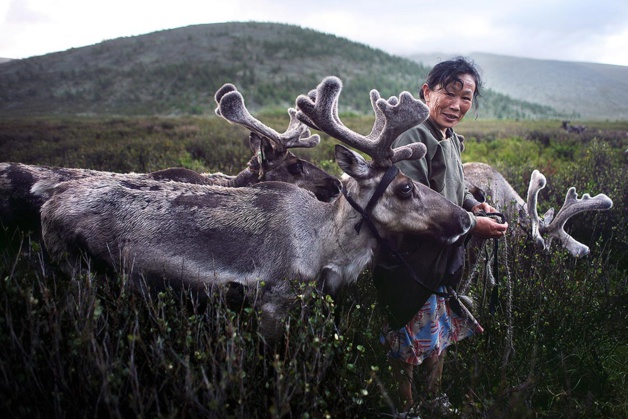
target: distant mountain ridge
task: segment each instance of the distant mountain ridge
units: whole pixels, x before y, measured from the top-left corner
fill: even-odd
[[[478,52],[467,55],[482,69],[486,87],[519,100],[524,100],[549,106],[564,114],[580,114],[580,119],[619,120],[628,120],[628,103],[625,99],[625,93],[628,89],[628,67],[584,62],[571,62],[552,60],[544,60],[506,56]],[[431,66],[443,59],[451,58],[451,55],[434,53],[428,54],[417,53],[407,57],[426,66]]]
[[[21,60],[13,60],[0,64],[0,117],[47,115],[168,115],[212,113],[214,108],[213,94],[223,83],[234,83],[244,96],[247,106],[252,112],[267,108],[282,109],[293,106],[295,97],[312,89],[327,75],[340,76],[344,86],[340,101],[341,111],[372,114],[368,91],[376,87],[385,98],[407,89],[417,95],[419,80],[423,79],[429,68],[412,59],[391,55],[383,51],[339,37],[292,25],[255,22],[227,23],[198,25],[115,39],[93,45]],[[512,96],[488,85],[479,118],[569,118],[578,119],[587,115],[574,106],[563,112],[543,102],[538,88],[526,86],[514,91],[519,95]],[[518,93],[528,90],[538,93],[525,97]],[[487,79],[498,79],[487,74]],[[617,118],[609,113],[608,119]]]

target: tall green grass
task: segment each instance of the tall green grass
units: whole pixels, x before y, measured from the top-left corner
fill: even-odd
[[[367,366],[363,347],[357,343],[370,329],[371,308],[354,302],[338,309],[331,299],[302,284],[294,284],[295,307],[285,325],[285,342],[275,347],[268,347],[257,333],[257,314],[250,306],[235,310],[227,303],[226,292],[216,287],[202,311],[194,302],[196,297],[168,288],[159,292],[137,292],[123,272],[107,278],[88,269],[83,274],[68,278],[46,263],[46,256],[38,243],[30,241],[28,236],[16,235],[2,251],[0,321],[0,339],[3,349],[0,358],[0,410],[12,417],[64,417],[87,416],[123,417],[219,417],[352,416],[374,410],[372,391],[376,366]]]
[[[90,269],[70,278],[49,262],[41,243],[33,236],[5,226],[0,231],[0,411],[7,417],[60,417],[93,416],[122,417],[385,417],[391,414],[396,389],[378,335],[384,319],[379,311],[368,271],[336,301],[300,284],[293,283],[295,307],[285,324],[285,341],[270,349],[257,333],[257,312],[249,307],[233,308],[221,289],[215,289],[202,310],[187,293],[168,289],[153,293],[137,292],[122,271],[109,277]],[[485,265],[479,265],[479,277],[472,281],[470,292],[477,304],[474,311],[486,332],[456,346],[447,357],[443,388],[463,414],[474,417],[627,417],[628,368],[627,199],[627,123],[592,126],[588,136],[570,136],[560,130],[560,122],[501,122],[469,121],[459,128],[467,140],[466,160],[486,161],[499,168],[521,194],[525,192],[531,171],[538,167],[549,179],[539,201],[540,214],[550,206],[561,207],[567,187],[574,185],[579,193],[607,193],[615,202],[611,211],[577,215],[566,226],[572,235],[592,248],[589,256],[576,260],[556,248],[549,254],[537,254],[525,237],[501,242],[499,253],[501,306],[492,316],[483,302]],[[214,118],[119,119],[17,120],[0,122],[1,160],[117,171],[149,171],[175,166],[234,174],[241,169],[251,154],[242,144],[247,132]],[[337,172],[332,156],[334,140],[324,137],[320,146],[301,154]],[[345,122],[353,129],[368,134],[373,119],[352,117]],[[259,118],[282,132],[288,124],[286,115],[266,115]],[[417,382],[417,400],[421,399],[421,382]]]

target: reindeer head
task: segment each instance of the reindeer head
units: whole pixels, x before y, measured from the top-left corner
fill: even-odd
[[[256,172],[259,180],[272,181],[281,181],[293,183],[300,187],[312,191],[320,201],[330,201],[339,195],[340,189],[340,184],[339,180],[310,163],[299,158],[289,151],[290,148],[312,148],[320,142],[320,138],[317,134],[311,135],[309,128],[296,118],[296,110],[292,108],[288,109],[290,120],[287,130],[281,134],[264,124],[249,113],[245,106],[243,97],[237,90],[234,85],[228,83],[222,86],[215,94],[215,99],[218,106],[214,112],[231,123],[242,125],[250,131],[249,141],[254,157],[248,162],[249,170]]]
[[[364,216],[369,213],[383,229],[384,234],[395,233],[427,234],[441,241],[455,241],[469,230],[470,221],[467,213],[424,185],[414,181],[399,171],[393,164],[401,160],[422,158],[426,152],[425,146],[419,142],[395,148],[391,145],[400,134],[422,122],[430,114],[427,106],[407,92],[402,92],[398,98],[394,96],[385,101],[376,90],[371,90],[370,98],[376,117],[372,131],[365,136],[348,129],[341,121],[338,114],[338,98],[343,85],[337,77],[327,77],[318,86],[316,90],[297,98],[297,118],[312,128],[324,132],[346,144],[370,156],[372,160],[368,161],[359,154],[340,144],[336,145],[336,161],[345,173],[344,191],[348,202]]]

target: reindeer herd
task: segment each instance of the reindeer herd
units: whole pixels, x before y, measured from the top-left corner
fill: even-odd
[[[467,235],[471,226],[470,214],[422,184],[415,182],[397,169],[396,161],[423,158],[426,151],[422,144],[392,148],[395,137],[428,117],[428,108],[406,91],[384,100],[376,89],[369,93],[376,120],[370,133],[364,136],[347,128],[339,118],[338,105],[343,83],[336,77],[327,77],[312,91],[296,98],[296,109],[289,109],[290,122],[286,131],[280,134],[253,117],[246,109],[242,95],[232,84],[226,84],[215,95],[218,116],[248,129],[253,156],[244,170],[236,176],[200,173],[178,168],[146,174],[123,174],[80,169],[55,168],[0,162],[0,220],[4,225],[13,224],[40,234],[50,258],[70,274],[82,268],[87,258],[96,266],[116,272],[125,272],[137,287],[173,287],[193,290],[198,295],[210,292],[217,285],[232,285],[243,288],[260,313],[260,333],[269,340],[276,340],[282,333],[281,323],[294,299],[290,284],[292,280],[306,282],[335,297],[346,285],[357,280],[361,272],[376,260],[381,241],[408,233],[426,240],[452,244]],[[570,237],[564,230],[565,221],[581,211],[609,209],[613,202],[604,195],[577,199],[574,188],[569,189],[564,207],[554,217],[548,213],[540,220],[536,210],[536,197],[546,178],[535,170],[525,203],[499,174],[487,165],[477,163],[464,165],[468,186],[479,197],[490,197],[496,206],[519,218],[540,248],[547,249],[554,238],[576,257],[586,254],[589,248]],[[324,132],[342,143],[335,146],[335,160],[344,173],[340,180],[292,154],[288,149],[316,146],[321,139],[309,129]],[[371,229],[356,227],[366,220]]]

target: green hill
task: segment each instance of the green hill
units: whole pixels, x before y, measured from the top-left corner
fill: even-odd
[[[412,60],[388,54],[380,50],[342,38],[292,25],[248,22],[199,25],[110,40],[94,45],[0,64],[0,116],[7,117],[45,115],[172,115],[212,113],[214,108],[213,94],[224,82],[234,83],[243,94],[249,109],[254,112],[266,108],[285,109],[293,105],[295,97],[312,89],[326,76],[335,75],[341,78],[345,86],[340,100],[341,112],[372,113],[368,92],[375,87],[384,96],[396,95],[405,89],[415,93],[428,68]],[[487,89],[485,100],[478,116],[482,118],[553,118],[562,116],[550,107],[514,99]]]

